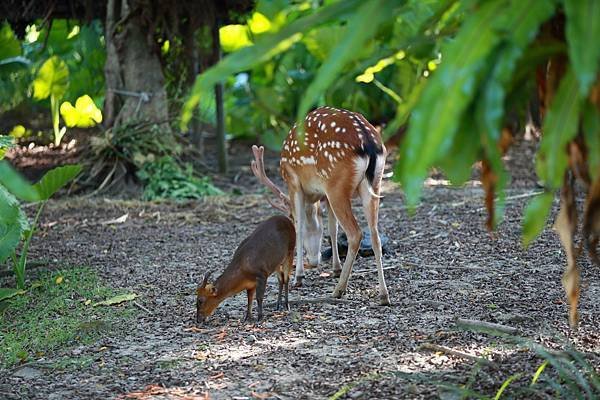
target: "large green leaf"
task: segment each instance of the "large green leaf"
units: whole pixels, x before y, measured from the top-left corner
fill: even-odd
[[[62,97],[68,88],[69,78],[69,71],[65,62],[59,56],[52,56],[45,62],[38,71],[35,79],[33,83],[34,94],[34,98],[38,100],[46,99],[51,95],[58,99]]]
[[[568,158],[566,146],[569,141],[575,137],[579,122],[579,117],[582,104],[579,94],[578,82],[572,69],[569,69],[561,81],[557,92],[550,106],[543,124],[543,135],[536,164],[536,168],[538,175],[548,187],[556,189],[562,185],[564,171],[568,163]]]
[[[593,181],[596,181],[600,176],[600,111],[593,105],[589,103],[585,104],[583,116],[583,127],[585,142],[587,146],[588,154],[588,168]]]
[[[597,42],[600,37],[600,1],[596,0],[564,0],[565,13],[567,18],[566,25],[566,35],[569,48],[569,54],[572,68],[574,69],[579,85],[579,91],[582,96],[586,96],[592,84],[596,79],[600,61],[600,47]]]
[[[474,118],[474,113],[466,112],[459,130],[460,134],[456,138],[453,143],[450,151],[451,157],[446,157],[438,163],[442,168],[450,180],[454,185],[459,185],[465,183],[471,176],[472,165],[479,159],[481,144],[479,133]]]
[[[524,49],[534,37],[542,22],[552,15],[555,6],[553,1],[529,0],[512,0],[510,10],[513,15],[509,18],[517,22],[512,27],[507,38],[508,42],[501,45],[493,62],[491,71],[486,81],[480,100],[476,102],[476,108],[475,112],[485,156],[498,179],[495,188],[498,197],[495,203],[494,226],[502,219],[503,215],[505,193],[504,188],[509,178],[501,159],[501,153],[498,144],[501,137],[501,130],[505,112],[504,105],[506,99],[507,89],[511,84],[518,61],[524,53]]]
[[[460,121],[464,112],[476,92],[478,82],[481,77],[486,58],[500,39],[498,27],[499,16],[506,15],[507,2],[500,0],[486,1],[472,14],[467,18],[456,38],[445,47],[441,66],[431,79],[412,114],[408,133],[401,150],[401,154],[397,169],[409,207],[414,207],[418,201],[421,191],[421,185],[429,167],[438,159],[446,155],[452,144]]]
[[[338,78],[338,74],[360,49],[362,49],[375,34],[380,26],[388,19],[393,18],[394,14],[394,6],[397,1],[393,0],[372,0],[364,3],[357,9],[348,22],[347,27],[346,34],[338,45],[334,49],[319,69],[315,78],[309,86],[302,97],[297,113],[297,120],[301,121],[310,108],[324,91],[330,85]],[[298,126],[302,127],[304,125],[300,124]]]
[[[2,186],[12,194],[18,198],[25,201],[34,202],[40,200],[38,192],[17,172],[13,169],[7,161],[3,160],[0,163],[0,186]]]
[[[21,234],[29,227],[26,217],[20,208],[17,200],[0,185],[0,265],[13,253],[21,238]]]
[[[227,56],[216,65],[197,77],[190,94],[182,109],[181,119],[182,129],[186,128],[201,97],[212,93],[214,84],[235,73],[247,70],[259,63],[269,60],[276,55],[287,49],[302,38],[303,33],[315,27],[331,21],[357,8],[363,2],[359,0],[344,0],[324,7],[313,14],[300,18],[285,26],[278,33],[262,35],[255,45],[246,47]]]
[[[545,192],[533,198],[528,204],[525,210],[523,220],[523,245],[528,246],[539,234],[543,230],[551,208],[554,196],[552,192]]]
[[[26,291],[20,289],[8,288],[0,288],[0,302],[9,299],[18,295],[21,295],[26,293]]]
[[[8,23],[6,21],[0,25],[0,60],[8,58],[16,57],[21,55],[21,48],[20,43]]]
[[[81,165],[68,165],[55,168],[49,171],[42,177],[40,181],[33,185],[34,188],[37,192],[40,200],[47,200],[57,191],[74,178],[81,170]]]

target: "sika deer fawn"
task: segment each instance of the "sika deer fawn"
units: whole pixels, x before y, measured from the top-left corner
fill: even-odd
[[[379,192],[386,156],[386,151],[379,133],[361,114],[329,107],[322,107],[309,112],[304,121],[304,137],[296,136],[296,125],[291,129],[283,145],[280,163],[280,172],[288,187],[289,198],[268,178],[264,169],[263,155],[264,149],[253,146],[255,160],[251,164],[254,174],[279,197],[279,202],[270,202],[274,207],[290,213],[294,220],[296,231],[296,258],[295,285],[301,285],[304,274],[303,249],[307,252],[309,264],[316,265],[320,262],[320,251],[323,229],[319,205],[321,199],[326,199],[328,211],[328,229],[331,237],[333,253],[333,270],[336,275],[341,273],[340,279],[333,292],[333,296],[339,298],[345,293],[362,236],[362,232],[354,216],[350,200],[356,195],[360,196],[371,234],[378,273],[380,304],[386,305],[390,304],[382,266],[380,237],[378,231]],[[348,236],[348,250],[345,262],[342,269],[337,246],[337,221]]]

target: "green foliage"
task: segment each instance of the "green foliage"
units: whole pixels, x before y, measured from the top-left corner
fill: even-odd
[[[183,108],[181,118],[182,128],[185,129],[192,116],[194,108],[198,105],[202,96],[212,93],[213,86],[218,82],[233,74],[249,69],[255,65],[269,60],[278,54],[288,49],[302,38],[302,33],[330,21],[338,16],[349,12],[359,4],[359,0],[348,0],[331,4],[320,9],[316,12],[292,21],[276,33],[266,34],[252,46],[245,47],[227,56],[218,65],[211,68],[197,78],[190,95]]]
[[[578,95],[578,85],[574,74],[570,69],[562,80],[555,98],[551,105],[543,126],[544,134],[541,142],[536,165],[538,176],[551,188],[555,189],[560,187],[562,182],[564,173],[568,163],[566,148],[567,143],[575,137],[578,128],[582,102]]]
[[[543,229],[545,226],[547,218],[551,209],[554,195],[552,192],[545,192],[539,195],[538,195],[531,201],[530,201],[525,210],[523,220],[523,242],[524,246],[528,246]]]
[[[478,364],[474,368],[474,373],[467,384],[459,386],[441,382],[436,384],[448,395],[453,394],[453,397],[463,398],[475,398],[488,400],[506,398],[546,398],[551,392],[552,398],[563,399],[594,399],[600,397],[600,376],[593,366],[584,354],[571,347],[571,345],[562,340],[565,350],[559,352],[547,348],[529,339],[504,333],[488,328],[469,328],[474,331],[493,335],[501,338],[506,342],[505,346],[513,348],[519,352],[528,351],[541,360],[539,367],[534,371],[519,371],[506,378],[500,387],[492,393],[477,391],[471,388],[476,381],[482,366]]]
[[[18,56],[21,55],[21,49],[19,41],[15,35],[7,22],[3,22],[0,28],[0,60]]]
[[[566,31],[567,41],[569,45],[569,56],[571,60],[571,64],[575,71],[579,86],[580,93],[583,97],[587,95],[592,84],[596,80],[600,62],[600,47],[591,45],[600,35],[600,2],[593,0],[564,0],[564,7],[567,19]]]
[[[26,181],[4,161],[0,161],[0,264],[10,257],[15,275],[18,289],[25,289],[25,274],[30,242],[37,226],[38,221],[46,201],[57,191],[76,176],[82,168],[78,165],[63,166],[55,168],[47,172],[36,185],[31,185]],[[40,201],[33,223],[29,224],[25,215],[21,209],[16,197],[26,201]],[[21,240],[24,241],[17,256],[17,247]]]
[[[171,199],[197,199],[207,196],[224,194],[219,189],[212,185],[208,177],[197,178],[194,174],[190,164],[183,168],[172,157],[168,156],[164,156],[156,160],[145,162],[138,171],[137,175],[144,184],[143,200]]]
[[[96,274],[90,268],[77,268],[43,274],[32,286],[28,292],[8,300],[8,307],[0,315],[0,365],[7,368],[21,362],[37,359],[56,349],[81,343],[91,343],[103,334],[113,333],[122,321],[132,314],[133,310],[128,306],[110,307],[92,307],[92,303],[102,301],[120,293],[116,290],[103,286]]]
[[[0,135],[0,161],[4,158],[6,151],[14,146],[14,140],[12,137],[4,135]]]
[[[59,56],[53,56],[44,62],[37,72],[36,77],[33,82],[33,95],[35,100],[42,100],[52,96],[57,99],[60,99],[66,93],[69,82],[69,71],[65,62]]]
[[[50,27],[37,31],[36,25],[30,25],[27,29],[28,33],[23,41],[19,42],[8,24],[3,24],[0,33],[3,50],[0,53],[0,114],[25,102],[27,109],[34,109],[37,103],[49,104],[51,114],[55,144],[58,145],[66,132],[66,127],[59,127],[61,99],[73,102],[86,94],[93,105],[103,103],[104,78],[103,71],[105,54],[101,37],[103,33],[101,24],[96,21],[88,26],[79,27],[66,20],[54,20]],[[74,123],[72,117],[68,126],[92,126],[88,119],[77,118]],[[97,122],[98,109],[93,120]],[[4,44],[9,51],[4,52]],[[73,117],[72,109],[68,116]]]

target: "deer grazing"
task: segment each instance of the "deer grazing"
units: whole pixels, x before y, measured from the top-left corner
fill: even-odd
[[[263,312],[262,305],[267,279],[273,272],[277,271],[279,282],[277,309],[281,307],[282,293],[284,291],[285,308],[289,310],[288,297],[288,286],[293,264],[293,257],[295,242],[295,233],[294,226],[291,220],[284,216],[274,216],[259,224],[252,234],[239,245],[230,263],[214,283],[209,283],[210,272],[206,274],[201,285],[197,289],[197,307],[196,322],[200,323],[210,316],[221,302],[243,290],[247,291],[247,311],[245,320],[252,321],[252,305],[255,295],[258,307],[258,320],[262,320]]]
[[[270,201],[273,206],[292,215],[296,229],[296,258],[295,285],[301,286],[304,274],[303,250],[306,250],[309,265],[316,266],[320,262],[323,227],[319,201],[326,200],[328,212],[328,229],[331,237],[333,254],[332,259],[334,275],[341,276],[333,292],[333,297],[340,298],[345,292],[362,236],[362,232],[353,214],[351,200],[356,194],[360,197],[371,234],[378,274],[380,305],[390,305],[389,297],[383,272],[381,243],[378,231],[379,192],[386,156],[386,150],[379,133],[361,114],[329,107],[320,107],[309,113],[304,120],[304,136],[296,135],[296,125],[292,128],[284,142],[280,162],[280,173],[288,186],[288,197],[266,175],[263,159],[264,148],[253,146],[254,160],[251,165],[254,174],[278,197],[278,201]],[[348,250],[345,262],[342,269],[337,246],[337,225],[338,221],[348,237]]]

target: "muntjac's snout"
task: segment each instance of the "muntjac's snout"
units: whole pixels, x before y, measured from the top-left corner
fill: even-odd
[[[217,288],[212,284],[208,283],[208,279],[209,279],[212,272],[208,272],[204,277],[203,281],[196,291],[196,323],[203,323],[209,315],[211,315],[214,310],[218,304],[216,300]]]

